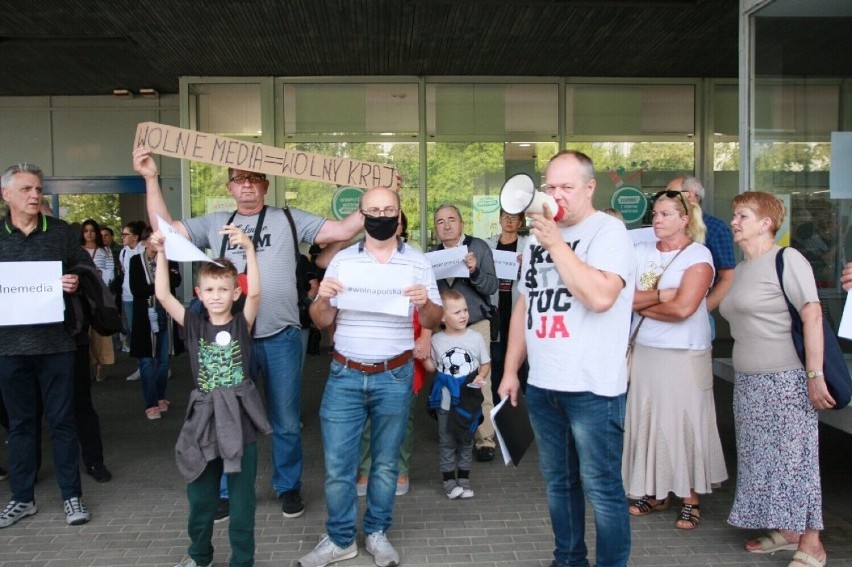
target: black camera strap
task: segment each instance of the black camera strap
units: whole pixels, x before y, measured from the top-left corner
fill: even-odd
[[[253,244],[256,250],[257,250],[261,237],[260,233],[264,222],[267,207],[265,204],[259,213],[256,227],[252,239]],[[228,241],[228,235],[223,235],[219,256],[221,258],[225,258],[225,254]],[[235,210],[229,218],[225,225],[232,224],[238,211]],[[287,213],[289,218],[289,211],[284,209]],[[290,219],[291,224],[292,226],[292,219]]]

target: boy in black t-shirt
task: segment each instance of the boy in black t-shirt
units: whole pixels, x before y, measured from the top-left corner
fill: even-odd
[[[251,379],[252,331],[260,300],[260,280],[255,250],[251,240],[238,226],[226,225],[221,234],[227,235],[231,246],[241,246],[246,250],[247,292],[243,309],[232,315],[232,306],[241,293],[236,270],[230,260],[220,259],[200,266],[195,292],[207,310],[202,314],[188,310],[172,295],[168,286],[168,263],[163,246],[164,238],[160,232],[153,234],[150,241],[158,252],[155,285],[157,299],[176,322],[184,327],[192,372],[196,387],[190,395],[186,418],[177,442],[176,455],[178,469],[188,482],[187,492],[189,503],[188,531],[191,541],[187,556],[175,567],[199,567],[212,565],[213,555],[212,537],[214,517],[219,500],[220,476],[225,472],[230,496],[229,538],[232,550],[231,567],[251,566],[254,558],[255,482],[257,467],[256,434],[271,432],[262,401]]]

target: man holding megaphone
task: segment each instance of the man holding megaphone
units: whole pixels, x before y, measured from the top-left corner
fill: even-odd
[[[518,370],[526,355],[529,365],[526,402],[538,447],[541,473],[546,482],[549,510],[556,543],[552,567],[583,563],[587,554],[584,533],[584,492],[593,506],[596,529],[596,566],[619,567],[627,565],[630,552],[630,526],[621,472],[621,462],[627,382],[625,354],[627,347],[634,285],[624,284],[633,281],[633,247],[623,222],[594,209],[592,199],[596,184],[592,161],[583,153],[563,150],[548,162],[543,194],[520,185],[501,191],[501,206],[510,213],[512,204],[523,206],[532,220],[529,241],[524,248],[519,286],[520,295],[512,313],[504,372],[498,393],[515,404],[519,393]]]

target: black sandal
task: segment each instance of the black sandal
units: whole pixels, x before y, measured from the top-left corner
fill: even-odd
[[[658,500],[655,497],[646,495],[641,498],[632,502],[629,506],[637,508],[639,512],[634,512],[630,509],[628,510],[631,515],[638,516],[642,516],[657,511],[668,509],[670,501],[668,497],[662,500]],[[650,498],[658,501],[652,506],[649,502]]]
[[[695,510],[699,510],[700,508],[698,504],[691,504],[683,503],[680,513],[676,521],[675,527],[679,529],[689,530],[694,529],[700,524],[700,516],[692,513]],[[687,522],[691,525],[688,527],[678,524],[678,522]]]

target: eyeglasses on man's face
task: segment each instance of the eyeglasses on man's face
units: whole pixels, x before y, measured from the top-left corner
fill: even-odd
[[[399,212],[400,209],[398,207],[391,206],[382,208],[373,207],[366,209],[361,210],[362,214],[371,217],[377,217],[381,216],[390,217],[396,216]]]
[[[266,180],[266,176],[261,174],[239,174],[230,178],[228,182],[233,182],[239,184],[243,184],[248,180],[252,184],[257,184],[262,182]]]
[[[122,238],[132,236],[132,233],[126,232],[122,232],[121,235]]]

